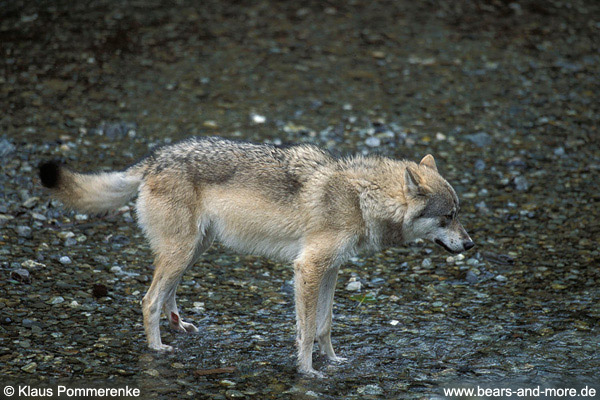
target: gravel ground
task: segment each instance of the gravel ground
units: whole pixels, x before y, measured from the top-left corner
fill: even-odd
[[[0,373],[5,381],[39,388],[57,385],[140,388],[143,398],[254,398],[258,399],[443,398],[443,388],[460,386],[505,387],[594,387],[599,392],[600,360],[599,147],[600,4],[595,1],[351,1],[347,2],[157,1],[0,1],[0,154],[2,158],[0,217]],[[156,147],[192,135],[214,135],[268,142],[313,142],[336,154],[371,153],[416,160],[432,152],[443,175],[453,184],[462,200],[461,220],[478,246],[467,255],[451,257],[427,242],[357,257],[342,266],[336,296],[333,338],[337,351],[350,361],[334,366],[317,357],[315,365],[330,376],[322,382],[295,374],[293,303],[290,266],[213,247],[184,279],[177,295],[183,315],[200,326],[200,335],[180,336],[162,326],[164,342],[174,344],[179,351],[164,357],[146,350],[139,303],[152,277],[152,257],[136,224],[132,204],[103,217],[67,212],[40,187],[35,168],[42,159],[58,158],[83,171],[122,168]]]

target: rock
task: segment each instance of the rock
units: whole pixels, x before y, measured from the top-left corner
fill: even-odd
[[[101,284],[94,284],[92,289],[92,293],[93,297],[97,298],[106,297],[108,294],[108,289],[105,285]]]
[[[37,203],[39,200],[39,198],[34,196],[30,197],[22,203],[22,206],[29,209],[33,208]]]
[[[365,144],[370,147],[379,147],[381,144],[381,139],[380,139],[377,137],[370,137],[365,140]]]
[[[422,261],[421,266],[423,268],[428,269],[432,267],[432,260],[430,258],[426,258]]]
[[[264,124],[266,121],[267,120],[265,116],[253,113],[253,114],[250,115],[250,117],[253,123],[258,124]]]
[[[21,368],[24,372],[30,373],[34,373],[36,370],[38,364],[35,362],[31,362]]]
[[[485,170],[486,166],[485,160],[479,159],[475,161],[475,165],[474,166],[476,171],[481,171]]]
[[[227,398],[245,398],[246,396],[241,392],[237,390],[235,390],[229,389],[231,390],[226,390],[225,394]]]
[[[375,396],[383,394],[383,389],[378,385],[374,384],[370,384],[368,385],[362,386],[357,389],[357,392],[361,395]]]
[[[123,272],[121,267],[117,266],[114,266],[110,268],[110,272],[114,273],[115,274],[122,274]]]
[[[57,235],[59,238],[64,240],[70,238],[74,237],[75,235],[73,232],[69,231],[62,231],[57,234]]]
[[[39,270],[47,267],[46,266],[46,265],[33,260],[27,260],[23,262],[22,261],[21,266],[24,268],[31,270]]]
[[[32,238],[32,228],[28,226],[17,226],[16,228],[16,232],[18,236],[26,238]]]
[[[0,157],[4,157],[12,153],[16,148],[13,144],[4,137],[0,138]]]
[[[56,305],[61,304],[66,300],[61,296],[56,296],[52,298],[46,303],[50,305]]]
[[[479,278],[477,274],[475,274],[475,272],[471,270],[468,270],[466,273],[465,280],[471,284],[474,284],[478,282],[479,280]]]
[[[93,259],[96,263],[104,265],[108,265],[110,261],[111,260],[107,257],[102,255],[97,255],[93,256]]]
[[[72,262],[71,258],[68,256],[61,256],[58,261],[62,264],[65,265],[71,264]]]
[[[64,246],[68,247],[76,245],[79,242],[74,238],[69,238],[64,241]]]
[[[530,186],[529,187],[529,183],[527,180],[524,176],[518,176],[513,179],[513,185],[517,191],[519,191],[523,192],[528,190]]]
[[[379,286],[384,285],[386,281],[384,278],[383,278],[378,277],[374,278],[369,282],[371,286]]]
[[[491,145],[492,143],[492,138],[488,133],[484,132],[478,132],[473,134],[465,135],[465,138],[470,141],[474,144],[479,147],[487,147]]]
[[[359,291],[362,287],[362,285],[360,281],[350,281],[346,286],[346,290],[349,291]]]
[[[497,275],[494,279],[499,282],[504,282],[508,280],[508,278],[500,274],[498,275]]]
[[[44,215],[39,213],[32,212],[34,213],[31,213],[32,218],[39,221],[46,221],[47,219],[48,218]]]
[[[30,275],[28,270],[21,268],[14,270],[11,273],[11,278],[20,282],[25,283],[30,283],[31,281]]]
[[[30,319],[26,318],[22,320],[22,323],[23,327],[30,328],[35,325],[35,321],[34,321]]]

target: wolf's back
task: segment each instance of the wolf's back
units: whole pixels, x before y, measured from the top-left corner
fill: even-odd
[[[85,213],[98,213],[113,210],[126,204],[137,192],[142,181],[143,169],[141,165],[137,164],[124,171],[95,173],[79,173],[72,170],[55,161],[50,161],[40,165],[39,172],[42,185],[50,189],[53,195],[60,200],[68,207]]]

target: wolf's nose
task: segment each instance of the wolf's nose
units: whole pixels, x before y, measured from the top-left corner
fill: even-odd
[[[466,251],[474,247],[475,245],[473,241],[470,240],[468,241],[463,242],[463,246],[465,251]]]

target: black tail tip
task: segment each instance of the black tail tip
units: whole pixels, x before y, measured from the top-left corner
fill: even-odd
[[[60,181],[61,173],[61,168],[62,162],[55,160],[44,162],[45,163],[40,164],[39,169],[39,175],[43,186],[49,188],[54,188],[58,186]]]

